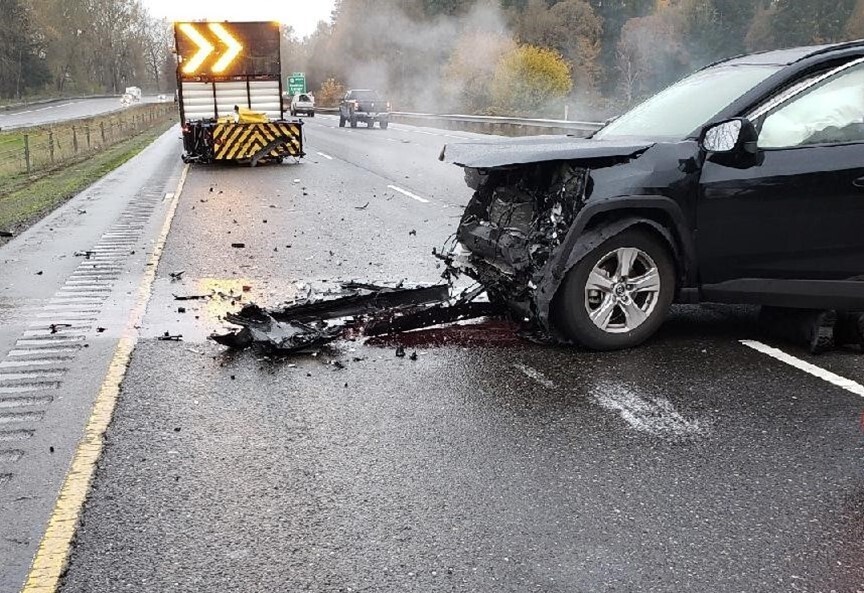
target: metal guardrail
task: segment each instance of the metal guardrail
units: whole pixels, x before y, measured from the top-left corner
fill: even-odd
[[[597,122],[529,118],[452,114],[433,114],[409,112],[391,112],[391,121],[403,123],[412,123],[423,124],[433,127],[490,133],[499,133],[507,135],[520,135],[550,133],[560,133],[587,136],[601,128],[604,124]],[[334,114],[338,112],[338,108],[317,108],[317,112]]]

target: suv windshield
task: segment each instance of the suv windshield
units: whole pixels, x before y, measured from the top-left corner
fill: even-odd
[[[658,138],[682,139],[714,117],[739,97],[782,68],[776,65],[720,65],[698,72],[659,93],[617,119],[593,136],[597,139],[631,136]]]
[[[350,99],[354,99],[362,101],[378,101],[378,97],[376,91],[365,90],[367,91],[352,91],[350,95]]]

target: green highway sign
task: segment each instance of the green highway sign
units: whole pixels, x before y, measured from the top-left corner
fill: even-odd
[[[296,73],[296,72],[288,77],[288,91],[291,96],[301,93],[307,93],[305,73]]]

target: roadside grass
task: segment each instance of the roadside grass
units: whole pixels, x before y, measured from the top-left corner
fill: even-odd
[[[81,160],[69,164],[37,178],[22,173],[0,176],[0,229],[18,232],[31,225],[60,205],[93,183],[134,157],[173,125],[174,121],[165,121],[140,134]],[[0,138],[0,154],[7,148],[23,146],[22,134],[8,134]]]

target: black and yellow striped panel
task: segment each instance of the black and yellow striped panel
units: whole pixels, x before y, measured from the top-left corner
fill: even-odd
[[[284,139],[285,143],[278,146],[271,151],[268,156],[279,158],[287,156],[302,157],[302,135],[301,128],[297,123],[279,122],[269,123],[233,123],[217,124],[213,131],[215,160],[242,160],[251,158],[268,145],[279,139]]]

